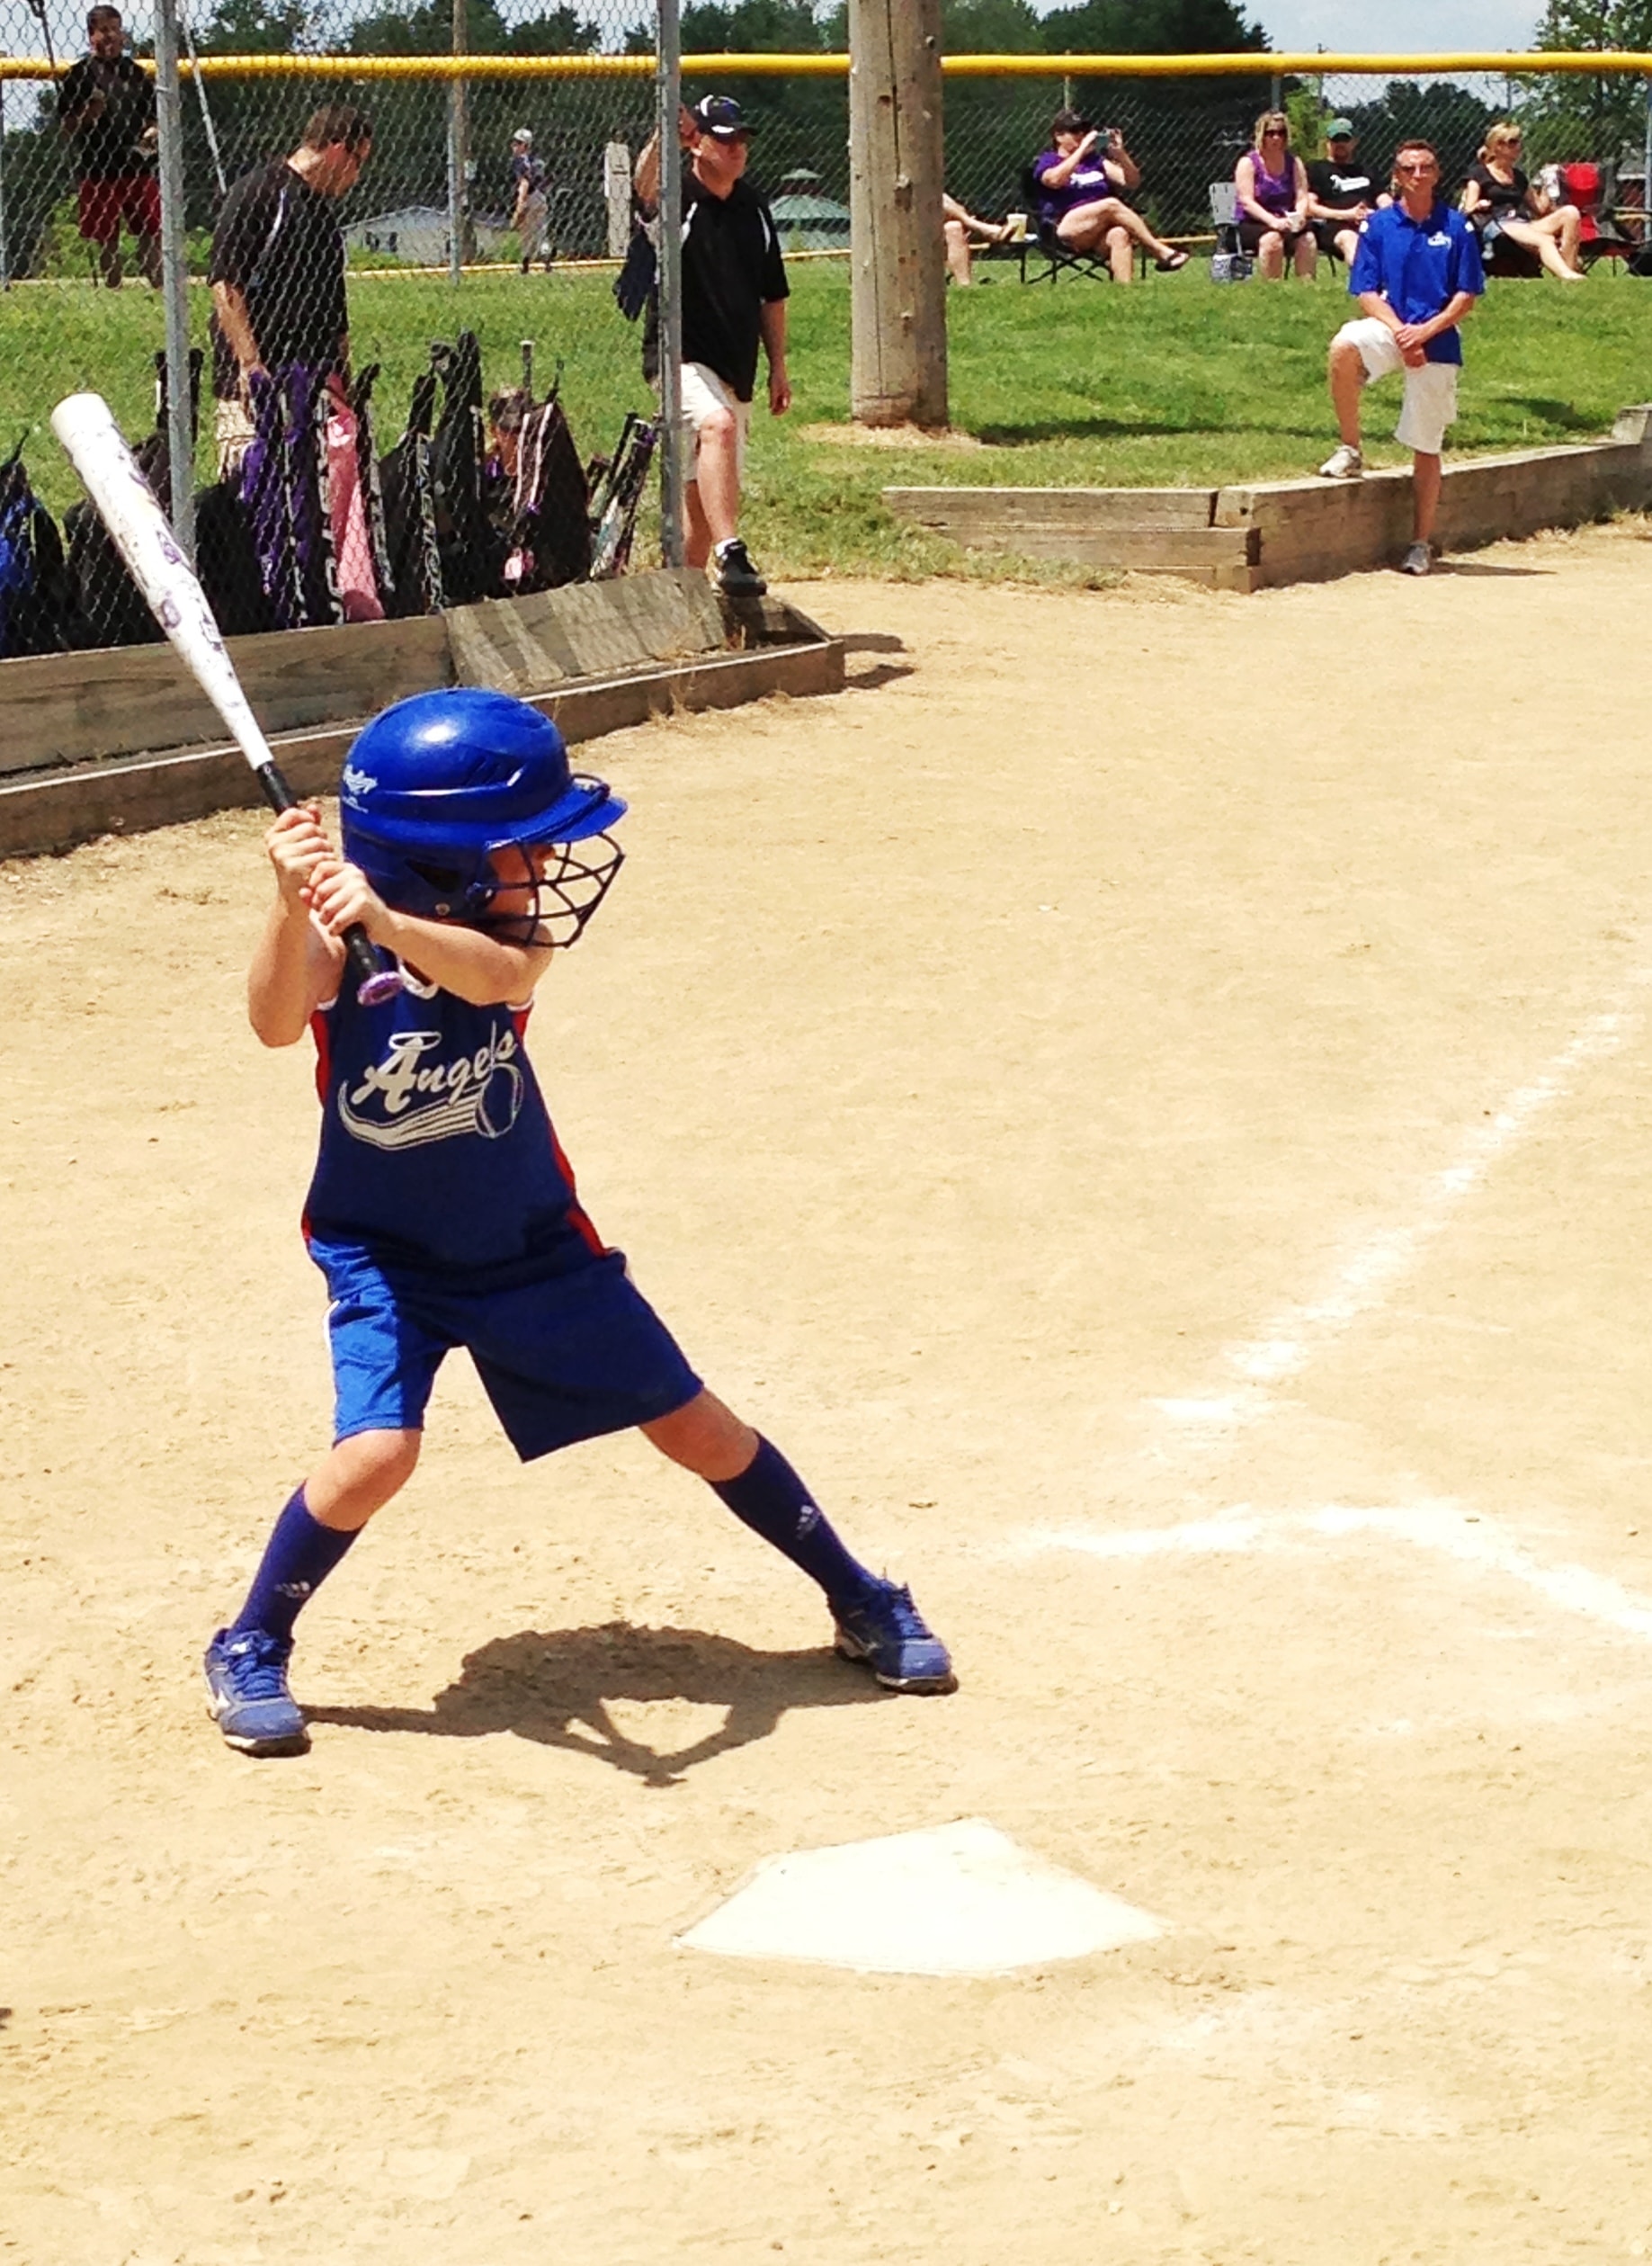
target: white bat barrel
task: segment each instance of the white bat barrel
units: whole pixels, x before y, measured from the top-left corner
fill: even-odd
[[[82,392],[62,399],[52,412],[50,422],[145,599],[254,769],[272,764],[272,752],[241,688],[204,593],[102,396]]]

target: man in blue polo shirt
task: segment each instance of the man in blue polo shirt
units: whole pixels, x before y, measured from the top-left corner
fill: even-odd
[[[1433,564],[1431,539],[1440,498],[1443,435],[1456,416],[1457,375],[1463,357],[1458,327],[1485,287],[1478,237],[1460,211],[1438,201],[1438,155],[1426,141],[1406,140],[1395,155],[1398,202],[1370,216],[1362,229],[1348,286],[1364,312],[1341,327],[1329,347],[1328,378],[1342,441],[1319,471],[1330,479],[1357,479],[1362,475],[1361,395],[1367,382],[1403,370],[1405,390],[1396,438],[1414,453],[1414,538],[1402,566],[1407,574],[1426,575]]]

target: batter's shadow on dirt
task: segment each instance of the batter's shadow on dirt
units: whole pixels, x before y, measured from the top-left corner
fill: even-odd
[[[845,671],[844,688],[855,690],[872,689],[915,674],[915,665],[910,661],[876,662],[866,667]],[[839,640],[846,656],[862,653],[905,654],[909,650],[898,636],[886,632],[867,631],[848,633]]]
[[[613,1623],[602,1626],[549,1632],[529,1630],[491,1641],[465,1657],[458,1679],[436,1696],[431,1710],[367,1706],[306,1707],[309,1722],[371,1732],[470,1738],[505,1733],[597,1759],[656,1787],[678,1784],[692,1768],[772,1734],[788,1709],[880,1703],[889,1697],[865,1673],[821,1649],[763,1653],[720,1635],[674,1627],[654,1629]],[[722,1724],[679,1750],[658,1751],[621,1727],[612,1713],[612,1703],[650,1704],[674,1700],[724,1709]]]

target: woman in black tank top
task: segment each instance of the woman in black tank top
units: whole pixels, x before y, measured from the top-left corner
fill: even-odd
[[[1585,280],[1577,260],[1581,222],[1577,208],[1568,203],[1551,208],[1519,166],[1523,135],[1518,126],[1506,122],[1491,125],[1475,164],[1470,166],[1460,208],[1479,233],[1487,250],[1499,234],[1535,254],[1548,271],[1566,282]]]

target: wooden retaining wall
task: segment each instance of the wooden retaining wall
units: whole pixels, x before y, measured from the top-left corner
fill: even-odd
[[[555,720],[571,744],[674,710],[731,707],[780,690],[798,696],[842,687],[843,646],[781,600],[722,602],[700,572],[659,570],[515,600],[495,601],[412,621],[283,632],[228,640],[241,681],[291,784],[302,794],[334,793],[345,751],[365,718],[400,696],[449,684],[492,685],[526,698]],[[141,830],[259,801],[250,769],[172,648],[163,644],[0,661],[0,857],[62,849],[103,832]]]
[[[1337,482],[1317,478],[1216,488],[1058,489],[961,488],[887,488],[883,499],[897,514],[971,547],[1092,566],[1171,575],[1214,588],[1249,591],[1299,581],[1323,579],[1393,563],[1412,537],[1412,477],[1409,468],[1369,473],[1360,481]],[[1446,551],[1459,551],[1652,506],[1652,405],[1621,411],[1611,441],[1448,462],[1435,538]]]

